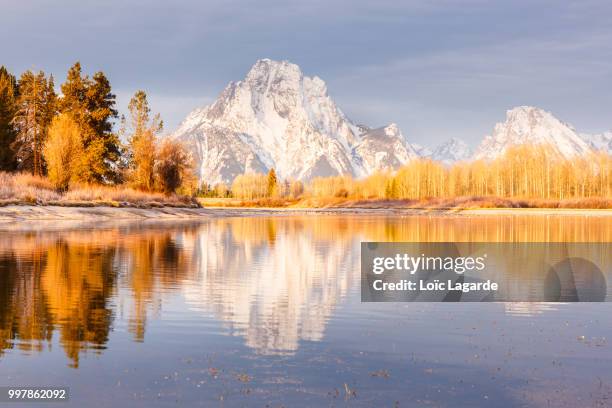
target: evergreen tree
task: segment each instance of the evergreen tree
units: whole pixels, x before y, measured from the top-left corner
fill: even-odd
[[[5,66],[0,66],[0,171],[10,171],[15,169],[16,165],[16,161],[14,153],[11,147],[15,140],[16,134],[16,130],[13,123],[16,109],[16,100],[18,96],[18,91],[16,78],[6,70]]]
[[[72,118],[74,119],[81,128],[85,127],[86,117],[86,95],[88,84],[87,78],[83,78],[81,72],[81,66],[79,62],[76,62],[68,71],[66,80],[61,86],[63,96],[60,102],[60,110],[64,113],[70,113]]]
[[[118,178],[118,168],[120,156],[120,145],[118,137],[112,130],[113,126],[112,120],[117,117],[118,112],[115,108],[115,96],[111,91],[110,83],[103,72],[97,72],[91,79],[87,76],[83,76],[81,66],[78,61],[68,71],[66,82],[61,86],[63,97],[60,105],[62,113],[70,113],[80,128],[85,150],[84,157],[85,164],[81,180],[89,182],[115,182]]]
[[[56,97],[52,76],[48,80],[42,70],[36,74],[28,70],[21,75],[18,84],[19,93],[13,124],[16,129],[16,137],[11,146],[14,152],[18,169],[29,170],[35,175],[43,175],[45,171],[45,164],[43,158],[42,151],[47,135],[48,128],[56,112]]]

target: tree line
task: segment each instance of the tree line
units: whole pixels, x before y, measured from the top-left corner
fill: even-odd
[[[309,190],[314,196],[341,196],[362,199],[372,198],[383,199],[402,199],[421,200],[433,198],[447,198],[468,196],[560,200],[612,196],[612,157],[605,152],[594,152],[584,157],[565,159],[559,156],[551,146],[539,145],[521,145],[510,148],[501,156],[492,161],[481,160],[469,162],[459,162],[449,167],[427,159],[413,160],[394,172],[378,172],[362,180],[355,180],[349,177],[316,178],[310,183]]]
[[[612,196],[612,157],[605,151],[591,153],[586,156],[567,159],[561,158],[552,146],[538,145],[520,145],[509,149],[497,159],[490,161],[481,160],[469,162],[458,162],[451,166],[445,166],[438,162],[427,159],[412,160],[395,171],[380,171],[360,180],[349,176],[317,177],[304,184],[298,181],[278,181],[273,168],[269,174],[247,174],[236,177],[230,188],[222,184],[213,187],[207,186],[204,195],[214,197],[232,197],[242,199],[255,199],[275,197],[294,198],[305,197],[328,198],[424,200],[435,198],[475,197],[488,197],[560,200],[598,197],[605,198]]]
[[[125,183],[144,191],[174,192],[187,182],[193,179],[189,155],[180,143],[168,140],[159,141],[158,134],[164,127],[159,115],[152,115],[145,91],[137,91],[130,101],[128,117],[119,118],[116,106],[116,97],[112,92],[110,83],[104,72],[96,72],[91,76],[84,74],[80,63],[76,62],[68,71],[65,81],[61,85],[61,96],[55,92],[54,77],[43,72],[24,71],[18,79],[4,67],[0,67],[0,171],[13,172],[28,172],[36,176],[46,176],[58,190],[64,190],[76,183],[120,184]],[[114,131],[114,124],[118,118],[121,125],[119,131]]]

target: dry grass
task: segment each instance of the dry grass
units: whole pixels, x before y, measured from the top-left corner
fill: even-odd
[[[287,207],[298,208],[369,208],[373,209],[388,208],[437,209],[468,209],[491,208],[558,208],[591,209],[612,209],[612,198],[593,198],[558,200],[515,199],[492,197],[465,196],[450,198],[436,198],[421,200],[375,199],[355,199],[340,197],[303,197],[298,199],[280,198],[269,198],[250,200],[228,199],[199,199],[200,204],[204,206],[225,207],[256,207],[279,208]]]
[[[612,209],[612,199],[608,198],[592,198],[558,200],[526,199],[470,196],[465,197],[443,198],[436,198],[424,200],[365,200],[353,201],[344,205],[355,207],[363,206],[368,207],[416,208],[431,209],[467,209],[490,208],[553,208],[596,209]]]
[[[236,198],[197,198],[200,205],[207,207],[249,207],[272,208],[279,208],[295,206],[299,204],[300,200],[291,198],[271,197],[267,198],[260,198],[251,200],[247,200]]]
[[[124,186],[113,186],[91,185],[84,184],[75,186],[66,192],[57,192],[47,179],[26,174],[13,174],[0,172],[0,205],[19,204],[74,206],[105,206],[128,207],[132,206],[144,208],[169,206],[174,207],[194,207],[198,206],[197,202],[190,197],[143,192]]]
[[[61,194],[57,193],[46,179],[25,174],[12,174],[0,172],[0,200],[15,203],[40,204],[45,202],[58,200],[61,199]]]

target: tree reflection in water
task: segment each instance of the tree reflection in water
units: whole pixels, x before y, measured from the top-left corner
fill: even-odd
[[[113,325],[124,319],[119,307],[128,310],[125,322],[134,342],[146,341],[147,319],[160,308],[165,294],[172,293],[182,296],[188,308],[211,314],[233,334],[244,337],[247,346],[262,354],[294,353],[302,340],[319,341],[335,308],[349,292],[359,286],[359,242],[364,241],[471,241],[490,242],[513,241],[539,242],[556,241],[612,241],[612,221],[609,217],[547,216],[516,216],[466,217],[432,216],[415,217],[319,216],[213,219],[201,223],[136,225],[40,232],[5,231],[0,246],[0,356],[9,349],[18,349],[25,353],[42,352],[56,335],[72,366],[77,368],[82,352],[102,353],[112,333]]]

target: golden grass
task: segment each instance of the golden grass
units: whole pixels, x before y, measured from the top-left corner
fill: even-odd
[[[26,174],[12,174],[0,172],[0,200],[15,203],[21,203],[36,204],[51,201],[59,200],[62,196],[53,189],[51,185],[46,179]]]
[[[580,199],[552,200],[532,199],[525,199],[469,196],[448,198],[435,198],[419,200],[381,199],[374,198],[368,199],[354,199],[342,197],[310,197],[306,196],[298,199],[282,198],[268,198],[249,200],[245,200],[226,198],[222,199],[210,198],[197,200],[202,206],[219,207],[232,207],[291,208],[399,208],[424,209],[468,209],[491,208],[553,208],[598,209],[612,209],[612,198],[603,198],[595,197]]]
[[[208,207],[249,207],[272,208],[290,207],[299,204],[300,200],[299,199],[279,197],[269,197],[267,198],[260,198],[249,200],[237,198],[198,198],[197,200],[201,206]]]
[[[79,184],[64,192],[57,192],[47,178],[21,173],[15,174],[0,172],[0,205],[19,204],[51,205],[68,206],[105,206],[128,207],[132,206],[144,208],[169,206],[174,207],[198,207],[197,201],[189,197],[174,194],[168,195],[140,191],[126,186],[112,186]]]

